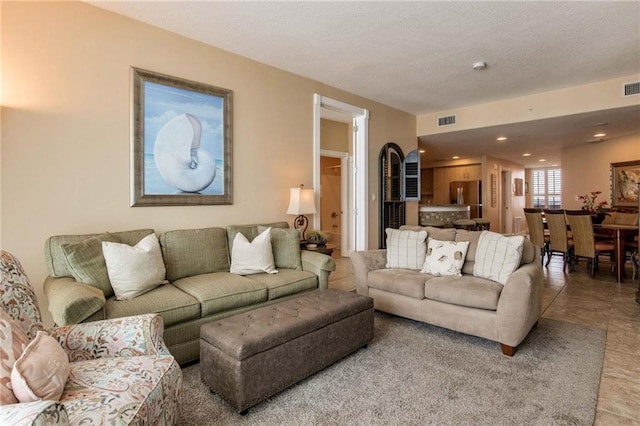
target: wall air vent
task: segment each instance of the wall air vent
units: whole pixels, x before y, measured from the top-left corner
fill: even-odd
[[[639,95],[640,93],[640,81],[636,81],[636,82],[625,83],[624,86],[624,95],[622,96],[628,96]]]
[[[456,117],[455,115],[452,115],[448,116],[438,117],[438,127],[445,126],[454,125],[456,122]]]

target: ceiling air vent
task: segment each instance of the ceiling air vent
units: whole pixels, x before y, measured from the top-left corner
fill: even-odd
[[[625,83],[624,86],[624,95],[622,96],[631,96],[640,94],[640,81],[636,81],[638,82]]]
[[[456,123],[456,116],[454,115],[450,115],[452,116],[448,116],[438,117],[438,127],[442,126],[446,126],[453,125]]]

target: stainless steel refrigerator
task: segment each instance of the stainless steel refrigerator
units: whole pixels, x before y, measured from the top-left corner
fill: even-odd
[[[474,180],[472,181],[456,181],[450,182],[450,194],[451,204],[468,205],[470,206],[470,218],[482,218],[482,186],[480,180]]]

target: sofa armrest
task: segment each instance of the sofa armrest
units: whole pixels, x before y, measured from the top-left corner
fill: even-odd
[[[318,280],[319,288],[324,289],[328,288],[328,279],[331,272],[335,271],[336,265],[332,257],[321,253],[305,250],[301,250],[302,270],[312,272],[318,276]]]
[[[60,325],[75,324],[80,323],[98,311],[105,305],[106,301],[103,292],[99,289],[88,284],[80,282],[68,277],[60,278],[56,278],[49,276],[45,279],[44,286],[44,291],[48,299],[49,304],[48,308],[51,313],[56,324]]]
[[[523,265],[513,273],[508,278],[501,293],[497,308],[498,334],[498,342],[514,347],[522,342],[532,327],[538,320],[542,313],[543,287],[543,275],[539,251],[536,251],[536,257],[532,263]]]
[[[64,406],[60,402],[49,400],[43,400],[34,402],[0,405],[0,424],[17,426],[28,425],[69,425],[68,415]]]
[[[386,268],[386,250],[368,250],[364,251],[355,251],[351,253],[351,257],[353,269],[354,278],[358,295],[369,296],[368,281],[368,273],[371,271]]]
[[[51,329],[47,331],[52,337],[56,338],[66,352],[71,362],[90,359],[147,355],[170,355],[168,350],[163,340],[163,318],[157,314],[145,314],[114,319],[90,322],[82,324],[70,325]]]

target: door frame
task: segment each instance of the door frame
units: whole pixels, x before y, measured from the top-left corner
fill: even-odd
[[[368,123],[369,111],[365,109],[323,96],[316,93],[314,97],[313,148],[313,174],[314,188],[320,188],[320,160],[321,150],[320,143],[322,110],[326,109],[332,111],[351,115],[353,124],[352,129],[353,133],[352,152],[348,169],[348,175],[349,183],[348,187],[347,220],[347,227],[341,231],[348,236],[346,245],[342,246],[343,254],[348,256],[352,250],[368,250],[369,219],[367,198],[368,190]],[[321,228],[319,214],[314,216],[314,225],[317,230]],[[319,191],[315,190],[316,205],[319,205]]]

